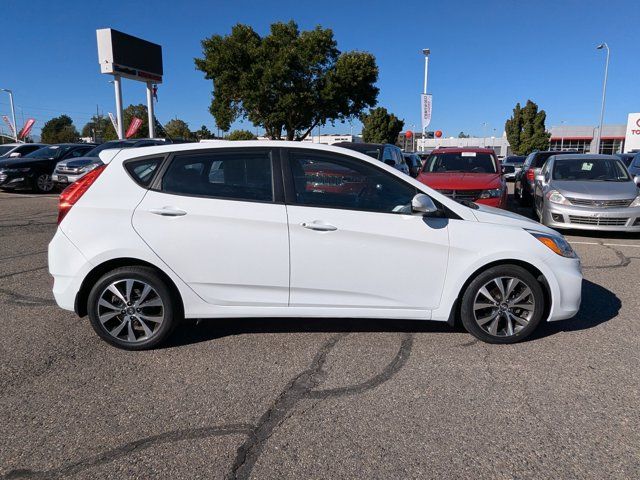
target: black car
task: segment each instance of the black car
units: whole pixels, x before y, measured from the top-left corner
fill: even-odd
[[[164,139],[130,139],[128,140],[118,140],[108,141],[97,146],[79,157],[66,160],[58,163],[53,172],[52,178],[55,185],[60,188],[65,187],[69,184],[76,181],[90,171],[102,164],[99,155],[103,150],[110,149],[135,148],[158,145],[163,145],[173,143],[183,143],[180,141],[175,141]]]
[[[408,166],[410,175],[415,178],[418,174],[422,165],[422,161],[420,157],[415,153],[411,153],[403,152],[404,159]]]
[[[46,146],[45,144],[31,143],[9,143],[5,144],[0,144],[0,159],[3,160],[7,158],[17,158],[22,157],[28,154],[41,148]]]
[[[531,205],[533,197],[533,190],[535,183],[535,176],[539,173],[547,159],[553,155],[566,154],[578,154],[581,152],[573,151],[536,151],[527,156],[520,171],[516,173],[514,183],[514,197],[519,200],[522,205]]]
[[[515,181],[515,176],[521,169],[526,157],[524,156],[506,156],[502,161],[502,170],[504,177],[506,181]]]
[[[43,193],[50,192],[53,188],[52,174],[57,163],[68,158],[80,157],[96,146],[92,144],[59,144],[46,146],[18,158],[12,158],[0,160],[0,188],[8,190],[28,189]]]
[[[627,168],[629,168],[634,158],[637,154],[638,153],[631,152],[627,153],[617,153],[613,155],[617,156],[622,161]]]
[[[406,174],[409,174],[409,168],[404,159],[402,152],[399,147],[391,144],[361,143],[351,142],[339,142],[332,145],[360,152],[387,164]]]

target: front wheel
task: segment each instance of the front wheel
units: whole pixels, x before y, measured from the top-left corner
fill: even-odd
[[[136,266],[118,268],[102,276],[89,293],[87,309],[92,326],[96,332],[102,339],[119,348],[130,350],[140,350],[153,348],[161,344],[172,332],[180,315],[179,302],[172,293],[161,276],[152,268]]]
[[[470,284],[464,293],[461,305],[461,319],[466,330],[477,338],[485,342],[502,344],[515,343],[525,338],[533,332],[541,321],[545,305],[545,299],[541,285],[532,274],[523,268],[515,265],[499,265],[480,273]]]
[[[54,188],[54,183],[50,174],[44,173],[38,173],[35,179],[34,186],[34,190],[38,193],[47,193],[51,192]]]

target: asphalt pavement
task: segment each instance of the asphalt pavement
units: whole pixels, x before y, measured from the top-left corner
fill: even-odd
[[[56,195],[0,194],[0,478],[121,479],[125,478],[386,479],[640,479],[640,336],[638,332],[640,244],[639,236],[568,233],[568,238],[583,259],[585,277],[582,308],[575,319],[545,325],[527,342],[505,346],[483,344],[459,329],[438,323],[367,320],[242,319],[184,322],[166,348],[144,352],[126,352],[109,346],[97,338],[87,321],[56,307],[51,292],[52,280],[47,271],[47,245],[56,228]]]

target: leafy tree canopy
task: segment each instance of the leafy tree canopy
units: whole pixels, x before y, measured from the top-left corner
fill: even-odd
[[[228,36],[214,35],[202,41],[203,57],[195,59],[196,68],[205,74],[205,78],[213,81],[213,97],[210,110],[220,128],[227,131],[235,120],[242,117],[264,128],[268,137],[274,139],[281,138],[284,131],[288,140],[302,140],[319,124],[352,118],[358,115],[366,108],[376,105],[378,90],[374,85],[379,75],[374,56],[364,52],[339,52],[332,30],[318,27],[312,30],[300,32],[296,22],[272,24],[268,35],[261,37],[248,25],[236,24]]]
[[[461,131],[458,136],[458,138],[470,138],[470,135],[466,134],[462,131]]]
[[[512,150],[515,154],[522,155],[527,155],[532,152],[538,150],[548,150],[550,134],[546,130],[545,124],[546,118],[546,112],[543,110],[538,110],[538,105],[530,100],[526,100],[528,101],[523,109],[518,102],[513,111],[511,118],[506,121],[505,126],[506,135]]]
[[[61,116],[53,118],[45,123],[41,132],[41,141],[44,143],[58,143],[77,142],[79,139],[79,134],[73,123],[72,119],[66,115],[61,115]]]
[[[125,133],[134,116],[142,120],[142,124],[137,131],[131,138],[146,138],[149,136],[148,115],[146,105],[142,104],[135,105],[131,104],[123,110],[124,125],[124,131]]]
[[[189,139],[193,137],[193,135],[189,128],[188,124],[184,121],[176,118],[171,120],[164,125],[164,129],[167,135],[171,138],[176,138]]]
[[[210,130],[204,125],[202,125],[200,129],[197,131],[193,132],[195,136],[198,140],[209,139],[210,139],[214,138],[214,136]]]
[[[378,143],[389,143],[394,144],[398,137],[404,126],[404,121],[397,118],[394,114],[390,114],[385,107],[379,107],[374,109],[370,109],[368,114],[362,114],[360,118],[363,125],[362,135],[365,142]]]
[[[235,141],[239,140],[253,140],[257,138],[251,131],[247,130],[233,130],[225,139]]]
[[[100,115],[98,116],[93,116],[91,120],[85,124],[82,130],[82,137],[91,137],[97,141],[107,141],[117,139],[117,134],[109,118],[105,116]]]

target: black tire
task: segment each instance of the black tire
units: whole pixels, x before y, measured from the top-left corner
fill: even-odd
[[[469,333],[483,342],[497,344],[509,344],[519,342],[528,336],[536,329],[540,322],[545,308],[545,299],[542,287],[536,278],[530,272],[519,266],[506,264],[492,267],[480,273],[471,281],[463,295],[461,303],[461,316],[462,324]],[[505,314],[497,314],[501,306],[491,307],[479,312],[486,312],[482,317],[487,318],[493,315],[499,316],[496,326],[497,334],[491,334],[488,330],[493,322],[486,322],[487,329],[483,328],[476,320],[476,311],[474,311],[474,304],[481,288],[486,286],[492,279],[507,277],[519,280],[522,284],[530,289],[531,295],[526,298],[533,301],[533,310],[525,326],[507,319]],[[511,322],[513,334],[507,334],[507,322]],[[516,309],[512,311],[518,312],[518,318],[522,320],[520,313],[525,310]],[[514,295],[525,291],[524,288],[514,291]],[[522,286],[518,282],[517,287]],[[504,300],[501,304],[507,303]]]
[[[43,172],[38,172],[35,176],[33,183],[33,188],[34,192],[39,193],[50,193],[54,190],[55,186],[52,180],[51,174]]]
[[[141,266],[119,267],[105,274],[95,283],[89,294],[87,304],[87,310],[92,326],[98,335],[106,342],[116,347],[127,350],[143,350],[155,348],[163,343],[170,335],[182,317],[181,303],[158,272],[152,268]],[[143,310],[144,315],[133,312],[117,315],[112,318],[117,327],[129,321],[134,336],[141,334],[135,341],[129,341],[109,333],[108,327],[113,324],[111,320],[103,323],[100,319],[100,308],[99,303],[107,288],[113,284],[122,285],[117,282],[125,282],[126,278],[134,281],[130,297],[124,296],[128,299],[134,299],[136,292],[140,292],[145,284],[151,287],[151,294],[153,299],[158,298],[162,306],[155,307],[156,312],[161,308],[162,319],[159,325],[154,322],[149,322],[149,318],[161,318],[149,314],[148,310]],[[129,307],[111,302],[118,308],[129,308],[136,307],[135,302],[128,303]],[[144,332],[142,324],[148,329],[155,327],[150,336]],[[122,332],[129,329],[128,323],[126,328],[122,328]],[[154,307],[139,306],[153,310]],[[136,315],[146,319],[142,321]]]

